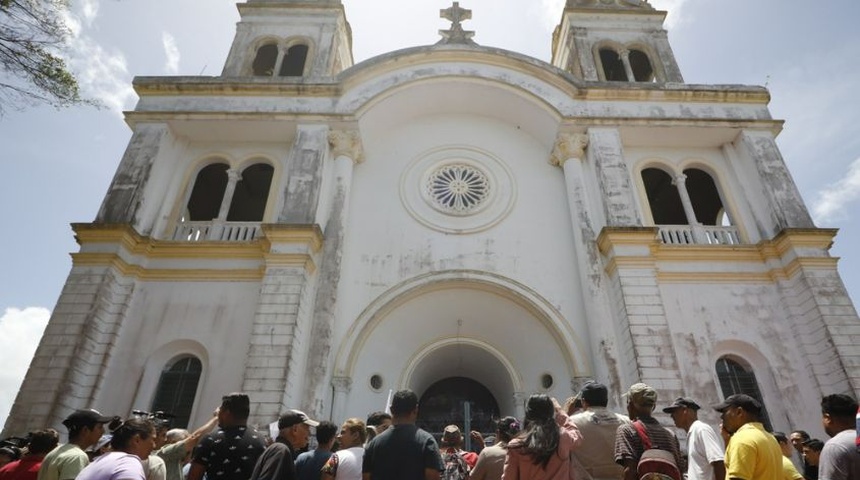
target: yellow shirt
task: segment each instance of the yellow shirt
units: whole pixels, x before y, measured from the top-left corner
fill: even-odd
[[[725,455],[726,477],[747,480],[783,480],[783,456],[776,440],[772,435],[765,431],[762,424],[757,422],[751,422],[745,424],[736,431],[729,441]]]
[[[783,480],[803,480],[804,478],[797,470],[791,460],[787,457],[783,456]]]

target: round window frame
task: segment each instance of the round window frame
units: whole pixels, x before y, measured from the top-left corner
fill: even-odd
[[[368,378],[368,385],[372,391],[377,392],[381,392],[385,384],[384,378],[381,374],[375,373]],[[374,387],[373,382],[374,384],[374,378],[378,378],[380,383],[379,387]]]
[[[400,181],[400,195],[401,201],[408,213],[417,221],[427,227],[441,232],[455,234],[467,234],[480,232],[491,228],[506,218],[513,208],[516,197],[516,186],[512,172],[504,162],[490,152],[470,146],[452,145],[426,151],[416,156],[402,174]],[[459,214],[453,214],[437,207],[434,199],[430,198],[426,188],[427,180],[443,168],[457,165],[468,166],[484,174],[490,187],[482,203],[470,211]]]

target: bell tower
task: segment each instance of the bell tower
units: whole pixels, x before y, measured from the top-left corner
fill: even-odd
[[[353,65],[351,30],[341,0],[249,0],[238,5],[241,18],[222,75],[230,77],[287,77],[298,78],[333,76]]]
[[[561,22],[554,31],[552,64],[586,81],[649,82],[662,83],[671,82],[684,83],[668,39],[667,32],[662,28],[667,12],[655,10],[646,0],[567,0]]]

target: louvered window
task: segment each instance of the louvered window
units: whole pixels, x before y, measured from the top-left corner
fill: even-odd
[[[152,412],[161,411],[175,415],[171,423],[172,427],[187,428],[194,402],[197,388],[202,370],[201,361],[194,357],[185,357],[168,364],[162,372],[151,409]]]
[[[761,417],[761,421],[768,431],[772,431],[772,427],[765,403],[761,394],[755,374],[751,368],[747,368],[736,361],[725,357],[722,357],[716,363],[716,370],[724,398],[736,394],[746,394],[758,400],[763,405]]]

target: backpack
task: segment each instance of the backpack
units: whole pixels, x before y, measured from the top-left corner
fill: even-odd
[[[456,452],[447,453],[443,455],[443,461],[444,469],[441,475],[441,480],[464,480],[468,478],[469,474],[469,468],[467,464],[460,454]]]
[[[673,453],[669,451],[652,448],[653,446],[642,422],[637,420],[632,425],[636,430],[643,444],[645,450],[640,458],[637,468],[637,474],[640,480],[682,480],[682,475],[676,463]]]

